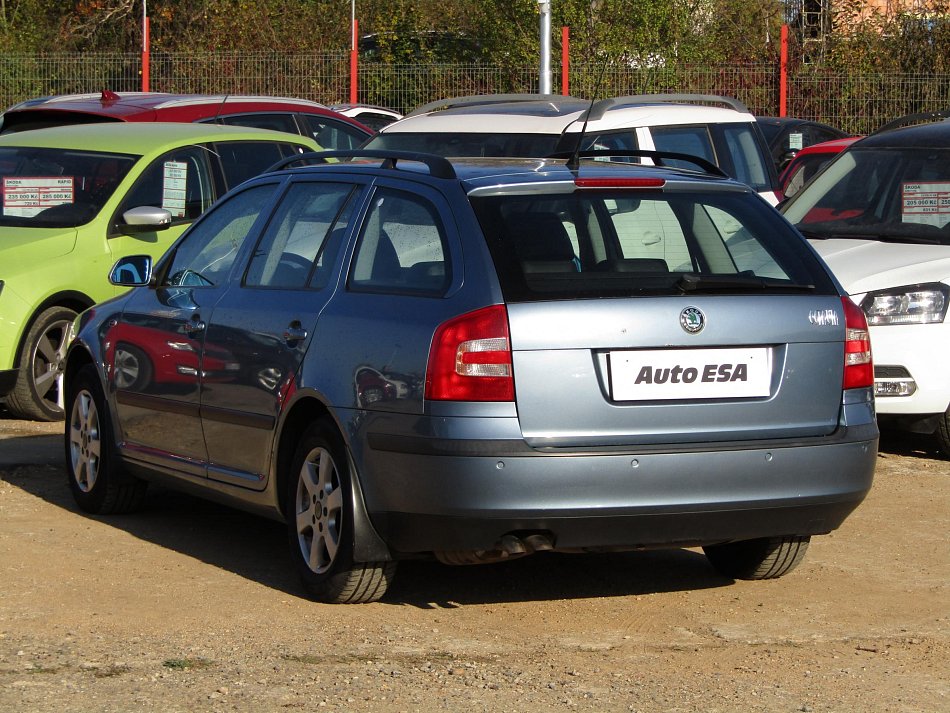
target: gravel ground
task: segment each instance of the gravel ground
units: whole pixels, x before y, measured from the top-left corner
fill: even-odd
[[[885,437],[872,493],[840,530],[814,540],[804,563],[786,578],[764,582],[735,582],[715,574],[699,550],[579,556],[543,554],[499,565],[453,568],[429,562],[405,562],[384,602],[352,606],[319,605],[304,598],[292,572],[281,525],[165,490],[154,489],[143,513],[99,519],[78,514],[69,495],[61,462],[61,424],[33,424],[5,418],[0,410],[0,710],[19,713],[137,711],[552,711],[950,711],[950,462],[937,458],[917,441]]]

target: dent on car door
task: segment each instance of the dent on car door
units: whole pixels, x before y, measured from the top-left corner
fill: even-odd
[[[363,189],[359,183],[310,180],[297,180],[288,187],[249,257],[242,279],[235,278],[216,306],[207,328],[201,407],[202,423],[209,454],[209,477],[255,488],[264,487],[277,420],[283,403],[294,391],[294,378],[310,345],[319,316],[333,292],[349,229]],[[233,371],[220,372],[220,366],[233,363]],[[212,354],[212,346],[221,356]]]
[[[206,326],[216,302],[224,292],[231,269],[245,241],[277,188],[277,182],[254,186],[231,197],[206,215],[180,242],[159,269],[157,287],[137,288],[130,296],[121,315],[105,336],[105,357],[116,395],[116,407],[127,457],[169,466],[193,475],[204,475],[207,453],[199,416],[199,397],[203,374],[215,363],[217,372],[229,373],[229,360],[205,339]]]

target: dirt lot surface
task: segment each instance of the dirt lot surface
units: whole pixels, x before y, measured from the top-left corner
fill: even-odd
[[[738,583],[716,575],[699,551],[685,550],[588,556],[539,555],[500,565],[458,568],[423,562],[404,563],[385,602],[335,607],[305,600],[291,570],[282,525],[155,488],[143,513],[99,519],[78,514],[69,495],[62,466],[61,424],[35,424],[12,420],[0,409],[0,712],[201,711],[950,711],[950,462],[936,458],[914,441],[884,438],[872,494],[837,532],[813,540],[804,564],[782,580]]]

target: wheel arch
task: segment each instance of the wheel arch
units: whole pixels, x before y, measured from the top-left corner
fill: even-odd
[[[52,307],[60,307],[70,309],[79,314],[96,303],[86,294],[76,291],[66,291],[51,295],[35,306],[28,318],[24,321],[17,339],[14,354],[14,368],[19,369],[21,365],[21,357],[26,338],[40,314]]]
[[[293,477],[289,471],[296,447],[305,430],[315,421],[324,420],[331,424],[340,436],[345,448],[351,485],[350,496],[354,520],[353,533],[353,557],[356,562],[389,561],[393,559],[391,552],[373,525],[366,508],[359,474],[345,435],[328,407],[316,397],[305,397],[295,402],[283,420],[279,433],[275,457],[276,496],[278,506],[283,517],[287,517],[286,493],[288,488],[288,478]]]

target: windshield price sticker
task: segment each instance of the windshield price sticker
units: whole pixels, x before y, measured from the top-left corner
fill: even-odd
[[[173,217],[181,218],[185,216],[185,203],[187,179],[187,166],[186,162],[166,161],[163,167],[163,185],[162,208],[169,211]]]
[[[902,187],[902,218],[903,222],[926,224],[942,227],[950,222],[950,180],[941,182],[928,182],[904,183]]]
[[[745,348],[741,349],[669,350],[617,351],[608,354],[611,396],[615,401],[672,400],[763,397],[770,395],[771,373],[771,350],[764,348]]]
[[[3,214],[7,216],[33,217],[43,210],[55,206],[74,202],[74,177],[55,176],[53,177],[3,177]]]

